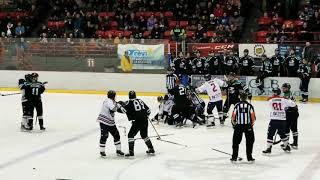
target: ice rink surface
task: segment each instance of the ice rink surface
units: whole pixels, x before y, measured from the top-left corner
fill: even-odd
[[[188,147],[183,147],[152,139],[156,152],[156,156],[147,156],[145,152],[147,148],[142,140],[136,140],[134,159],[127,159],[116,156],[112,137],[109,137],[106,148],[108,158],[100,159],[98,146],[99,138],[99,131],[96,119],[105,96],[98,95],[54,94],[48,93],[43,95],[44,111],[44,121],[48,131],[41,133],[37,132],[39,127],[35,127],[35,132],[30,133],[20,132],[21,106],[20,95],[0,97],[1,116],[0,135],[0,180],[50,180],[61,179],[84,180],[207,180],[268,180],[272,179],[291,180],[320,180],[320,131],[319,104],[299,104],[300,116],[298,123],[299,133],[299,149],[288,153],[283,152],[278,145],[274,145],[271,156],[265,156],[260,152],[266,148],[267,127],[269,122],[269,113],[266,102],[260,101],[253,102],[257,115],[257,121],[254,128],[256,140],[254,146],[253,156],[257,161],[253,164],[246,163],[245,146],[244,136],[241,146],[239,155],[244,158],[241,163],[231,165],[229,156],[212,150],[214,148],[231,153],[232,149],[232,136],[233,130],[228,119],[224,128],[219,125],[211,129],[201,126],[197,128],[186,127],[182,129],[177,129],[163,124],[155,125],[160,134],[174,133],[174,135],[163,137],[163,139],[188,145]],[[152,110],[152,115],[156,113],[158,108],[156,97],[140,97]],[[127,133],[131,125],[124,115],[116,114],[118,126],[125,126]],[[123,128],[119,128],[122,144],[123,152],[128,152],[127,138]],[[156,134],[149,125],[149,136]],[[118,96],[116,100],[126,100],[127,96]]]

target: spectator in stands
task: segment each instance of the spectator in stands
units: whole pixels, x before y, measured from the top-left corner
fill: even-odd
[[[83,19],[79,13],[77,13],[75,18],[73,19],[74,31],[75,36],[78,37],[82,31],[82,29]]]
[[[140,31],[143,32],[146,30],[146,26],[147,24],[143,16],[140,16],[138,24],[139,28]]]
[[[197,29],[195,33],[197,39],[201,40],[203,38],[203,34],[206,32],[207,32],[205,28],[199,23],[197,26]]]
[[[208,25],[207,29],[211,31],[215,30],[217,24],[217,20],[213,14],[210,14]]]
[[[172,39],[176,41],[182,41],[180,40],[184,39],[185,35],[185,31],[182,27],[181,29],[178,23],[177,23],[174,29],[171,30],[170,34],[172,35]]]
[[[223,9],[219,3],[217,3],[213,13],[215,17],[222,17],[224,12]]]
[[[219,23],[225,26],[229,25],[229,18],[225,12],[224,12],[222,17],[219,18]]]
[[[159,27],[160,26],[156,23],[154,27],[151,31],[151,38],[154,39],[162,39],[163,37],[163,32],[164,32],[163,28]]]
[[[232,24],[238,28],[241,29],[243,22],[243,18],[239,15],[238,11],[234,11],[234,13],[230,18],[230,24]]]
[[[124,30],[126,25],[125,24],[125,20],[122,14],[121,13],[118,19],[117,18],[118,28],[120,30]]]
[[[13,30],[12,32],[13,26],[13,25],[10,21],[7,25],[6,30],[6,36],[8,37],[12,37],[13,35]]]
[[[16,37],[24,37],[25,33],[25,27],[20,23],[22,22],[18,22],[18,23],[15,29],[15,33]]]
[[[154,28],[156,23],[157,23],[157,21],[154,16],[153,14],[148,18],[147,25],[147,30],[150,31]]]

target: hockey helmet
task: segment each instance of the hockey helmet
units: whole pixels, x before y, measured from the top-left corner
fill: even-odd
[[[31,76],[32,78],[37,77],[39,77],[38,73],[35,73],[35,72],[31,74]]]
[[[241,101],[246,101],[248,96],[247,93],[243,92],[241,94],[240,92],[240,96],[239,94]]]
[[[291,87],[290,83],[284,83],[282,86],[282,88],[288,88],[290,91]]]
[[[135,99],[136,97],[136,92],[132,90],[128,92],[130,93],[128,95],[130,100],[131,99]]]
[[[211,80],[211,75],[210,74],[206,74],[204,77],[205,80],[207,81]]]
[[[107,97],[114,100],[116,95],[116,92],[113,90],[109,90],[107,93]]]
[[[157,99],[158,102],[160,102],[164,99],[163,98],[162,96],[158,96]]]
[[[165,94],[163,100],[167,101],[169,98],[168,94]]]
[[[25,76],[25,80],[28,82],[29,82],[33,79],[32,78],[31,74],[26,74]]]
[[[278,88],[273,88],[272,92],[273,92],[274,95],[280,95],[281,94],[281,90]]]

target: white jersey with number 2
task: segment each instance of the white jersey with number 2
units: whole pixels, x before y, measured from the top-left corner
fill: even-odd
[[[207,81],[204,84],[197,88],[198,91],[202,93],[205,92],[206,92],[210,99],[209,103],[210,102],[214,102],[221,101],[222,99],[222,95],[221,88],[219,87],[223,87],[225,84],[226,83],[222,80],[215,78],[214,79]]]
[[[294,107],[297,105],[292,100],[283,98],[284,97],[275,96],[273,97],[272,97],[267,101],[269,101],[269,105],[271,109],[270,116],[271,120],[286,120],[286,108],[290,107]]]

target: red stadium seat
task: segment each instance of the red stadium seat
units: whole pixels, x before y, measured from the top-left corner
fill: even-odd
[[[180,21],[179,25],[180,23],[180,27],[186,28],[188,25],[188,21]]]
[[[115,12],[107,12],[107,16],[110,17],[114,17],[115,16]]]
[[[194,31],[187,31],[187,37],[189,37],[189,38],[193,36],[194,35]]]
[[[105,36],[105,32],[100,30],[98,30],[97,32],[96,30],[96,35],[99,36],[105,37],[103,36]]]
[[[116,21],[112,21],[111,24],[111,29],[116,30],[118,27],[118,23]]]
[[[271,24],[272,20],[269,18],[264,17],[260,17],[258,21],[258,22],[259,25],[263,25],[267,26]]]
[[[129,37],[132,33],[132,31],[124,31],[123,35],[126,37]]]
[[[169,25],[169,29],[172,29],[176,26],[177,22],[177,21],[170,20],[168,23]]]
[[[58,27],[64,27],[65,26],[65,22],[63,21],[59,21],[58,23]]]
[[[208,31],[207,34],[208,37],[215,37],[216,35],[217,34],[213,31]]]
[[[170,31],[165,31],[164,34],[165,39],[166,38],[170,38],[171,36],[171,35]]]
[[[164,14],[165,17],[169,18],[169,19],[173,17],[173,13],[170,11],[166,11]]]
[[[136,12],[136,14],[135,14],[137,17],[144,16],[144,12]]]
[[[98,15],[101,17],[106,17],[107,16],[107,12],[100,12]]]
[[[105,31],[104,33],[104,37],[108,37],[110,33],[113,37],[113,31]]]
[[[15,17],[19,16],[22,17],[26,14],[23,12],[15,12],[14,14],[14,18]]]
[[[160,17],[161,12],[156,12],[154,13],[155,17],[158,17],[156,18]]]
[[[286,26],[284,27],[290,27],[292,25],[290,24],[294,24],[295,23],[291,20],[285,20],[283,24]]]
[[[7,15],[8,14],[4,12],[0,12],[0,18],[5,18]]]
[[[258,31],[257,33],[256,31],[256,36],[259,38],[263,38],[267,37],[268,31]]]
[[[120,32],[123,36],[124,32],[119,30],[114,30],[113,33],[114,36],[119,36]]]
[[[147,38],[147,37],[151,35],[151,32],[150,31],[146,31],[143,33],[143,37]]]
[[[48,21],[48,25],[46,26],[50,27],[54,27],[55,26],[55,22],[52,21]]]
[[[151,16],[151,15],[155,13],[151,12],[144,12],[144,17],[148,17],[147,18]]]
[[[305,23],[301,20],[295,20],[294,23],[295,26],[303,26],[303,23]]]

